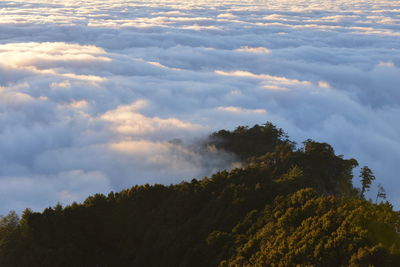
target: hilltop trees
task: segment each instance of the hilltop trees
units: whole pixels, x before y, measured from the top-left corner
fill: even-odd
[[[219,172],[210,177],[169,186],[159,185],[143,185],[105,195],[99,194],[89,197],[82,203],[63,207],[59,205],[45,209],[42,213],[25,211],[20,221],[14,212],[0,220],[0,266],[9,266],[205,266],[396,266],[400,264],[399,213],[394,211],[389,203],[374,204],[364,199],[352,185],[352,171],[358,161],[337,156],[329,144],[307,140],[298,150],[281,130],[268,123],[262,126],[239,127],[232,132],[223,130],[213,134],[206,144],[238,155],[245,163],[242,168]],[[363,167],[361,174],[364,180],[362,194],[368,189],[374,177],[369,168]],[[386,196],[381,189],[379,198]]]
[[[365,192],[369,190],[370,187],[373,180],[375,180],[375,177],[372,172],[371,169],[366,166],[365,166],[360,170],[361,184],[362,185],[361,192],[361,196],[364,197]]]
[[[227,151],[239,156],[241,160],[246,160],[252,157],[257,157],[265,154],[265,153],[274,151],[277,146],[285,144],[293,147],[294,143],[288,140],[288,137],[282,129],[278,128],[269,122],[263,125],[257,125],[257,124],[250,128],[247,126],[239,126],[233,131],[221,130],[210,135],[209,140],[206,144],[209,145],[213,145],[218,149]]]

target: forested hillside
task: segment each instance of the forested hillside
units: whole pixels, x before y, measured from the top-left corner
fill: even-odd
[[[361,171],[362,189],[353,188],[353,170],[358,164],[355,159],[346,159],[337,155],[329,144],[306,140],[301,148],[292,143],[283,131],[269,123],[252,127],[239,127],[233,131],[222,130],[211,135],[204,146],[235,154],[244,163],[242,168],[219,172],[210,177],[169,186],[159,185],[142,185],[105,196],[100,194],[88,197],[83,203],[64,207],[58,205],[38,213],[26,210],[20,219],[14,212],[2,218],[0,228],[0,266],[294,266],[298,264],[302,266],[400,266],[399,215],[385,199],[383,190],[373,203],[363,198],[374,177],[367,166]]]

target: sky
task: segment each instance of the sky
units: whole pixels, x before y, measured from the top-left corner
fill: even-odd
[[[388,0],[375,1],[359,0],[346,1],[322,0],[315,1],[285,0],[151,1],[106,0],[80,1],[28,1],[0,1],[0,213],[4,214],[11,210],[21,211],[28,207],[37,211],[57,203],[68,204],[85,199],[90,194],[117,191],[137,184],[154,183],[169,184],[208,176],[221,168],[230,168],[232,159],[214,151],[200,151],[195,145],[213,131],[270,122],[285,130],[291,138],[300,144],[308,138],[332,144],[336,152],[347,158],[356,158],[361,166],[368,165],[377,177],[368,196],[373,197],[377,183],[381,183],[386,190],[388,198],[396,207],[400,208],[400,180],[397,174],[400,160],[400,2]]]

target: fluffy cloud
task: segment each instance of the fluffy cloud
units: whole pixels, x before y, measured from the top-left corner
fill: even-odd
[[[2,202],[1,212],[28,207],[38,210],[58,202],[67,203],[81,200],[89,194],[109,191],[144,183],[173,183],[210,174],[217,169],[229,167],[230,160],[211,151],[199,151],[189,146],[213,130],[270,121],[285,129],[297,142],[310,138],[333,144],[339,154],[359,159],[360,163],[371,167],[396,206],[400,204],[396,167],[400,157],[400,89],[400,48],[400,5],[395,1],[382,1],[371,4],[367,0],[347,1],[195,1],[159,1],[153,2],[131,1],[38,1],[17,0],[0,2],[0,178]]]

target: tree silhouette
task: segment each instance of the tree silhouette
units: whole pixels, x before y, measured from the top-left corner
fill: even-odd
[[[365,166],[360,170],[361,183],[362,185],[361,192],[361,196],[364,197],[365,192],[368,191],[373,180],[375,180],[375,176],[374,176],[372,171],[369,167]]]
[[[383,200],[387,199],[386,198],[386,192],[384,188],[381,184],[378,184],[378,190],[376,198],[376,204],[379,198],[381,198]]]

